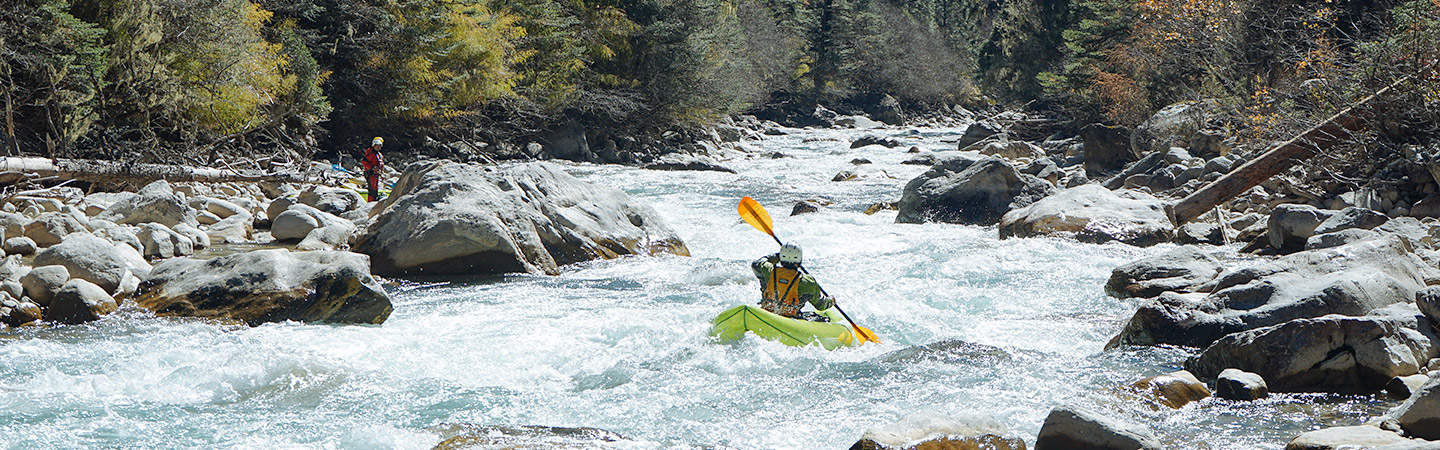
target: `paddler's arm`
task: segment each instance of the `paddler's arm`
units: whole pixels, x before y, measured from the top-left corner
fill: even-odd
[[[824,294],[816,280],[811,276],[807,274],[802,276],[797,288],[800,299],[811,304],[818,311],[822,311],[830,308],[834,306],[834,299]]]
[[[763,283],[767,281],[774,266],[778,263],[779,259],[778,253],[760,258],[752,262],[752,270],[757,278]]]

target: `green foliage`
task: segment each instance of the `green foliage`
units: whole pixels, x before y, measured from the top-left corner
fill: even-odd
[[[64,0],[25,0],[11,7],[0,21],[0,75],[5,77],[3,89],[4,151],[8,153],[19,151],[22,145],[42,145],[49,154],[64,150],[73,142],[88,132],[97,118],[97,95],[101,88],[100,78],[106,70],[105,48],[99,42],[103,31],[69,14]]]

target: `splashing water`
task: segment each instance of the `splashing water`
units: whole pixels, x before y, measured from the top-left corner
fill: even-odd
[[[581,178],[620,188],[655,207],[687,243],[694,257],[633,257],[575,265],[558,277],[521,275],[457,280],[403,281],[390,285],[396,312],[381,327],[280,323],[251,328],[155,317],[132,309],[89,325],[0,331],[0,444],[13,448],[93,446],[427,448],[439,442],[442,424],[577,426],[608,429],[628,438],[608,445],[631,447],[844,448],[868,429],[948,418],[960,429],[998,426],[1031,442],[1051,407],[1076,404],[1151,426],[1170,446],[1207,448],[1278,447],[1302,430],[1358,423],[1389,405],[1370,398],[1279,395],[1253,404],[1209,400],[1177,411],[1152,409],[1115,391],[1142,378],[1175,369],[1194,349],[1159,348],[1104,352],[1103,347],[1135,309],[1135,301],[1106,298],[1101,287],[1113,267],[1166,249],[1083,244],[1061,239],[998,239],[994,228],[942,224],[894,225],[894,211],[863,215],[870,203],[898,200],[902,186],[926,167],[898,164],[911,156],[902,149],[848,148],[857,131],[802,130],[749,145],[792,156],[728,161],[740,173],[651,171],[619,166],[572,165],[567,169]],[[759,296],[747,262],[777,250],[772,239],[739,221],[734,204],[746,194],[768,206],[780,238],[804,245],[809,268],[857,321],[877,332],[886,343],[838,350],[793,348],[751,337],[730,345],[715,342],[706,335],[714,314]],[[927,150],[950,150],[962,129],[895,130],[880,131]],[[792,203],[812,197],[834,202],[820,213],[788,217]],[[858,170],[858,181],[830,182],[841,170]],[[927,351],[914,346],[957,340],[980,345],[940,344]],[[858,168],[849,162],[858,156],[875,162]]]

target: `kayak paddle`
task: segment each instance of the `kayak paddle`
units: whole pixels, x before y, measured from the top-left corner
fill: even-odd
[[[742,198],[737,208],[742,219],[754,227],[769,235],[779,244],[783,244],[776,235],[773,229],[773,222],[767,211],[753,198],[747,196]],[[881,343],[877,336],[870,330],[857,324],[841,309],[837,303],[834,307],[851,325],[862,342],[868,341],[876,343]],[[802,264],[798,267],[802,273],[810,274]],[[820,286],[821,293],[827,297],[831,296]]]

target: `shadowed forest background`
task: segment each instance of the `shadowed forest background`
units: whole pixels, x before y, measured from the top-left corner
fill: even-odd
[[[308,158],[355,150],[375,135],[387,136],[388,151],[403,153],[431,141],[485,142],[498,156],[564,123],[582,123],[592,133],[641,136],[699,127],[741,112],[783,122],[803,121],[818,104],[843,112],[909,111],[911,118],[1018,107],[1057,119],[1057,132],[1070,133],[1089,123],[1133,126],[1173,101],[1215,99],[1229,135],[1261,143],[1286,138],[1384,86],[1410,76],[1378,109],[1384,117],[1361,151],[1392,151],[1396,145],[1436,146],[1440,125],[1440,0],[1380,1],[1057,0],[506,0],[14,0],[0,22],[0,80],[4,153],[208,164],[227,156],[287,152]]]

